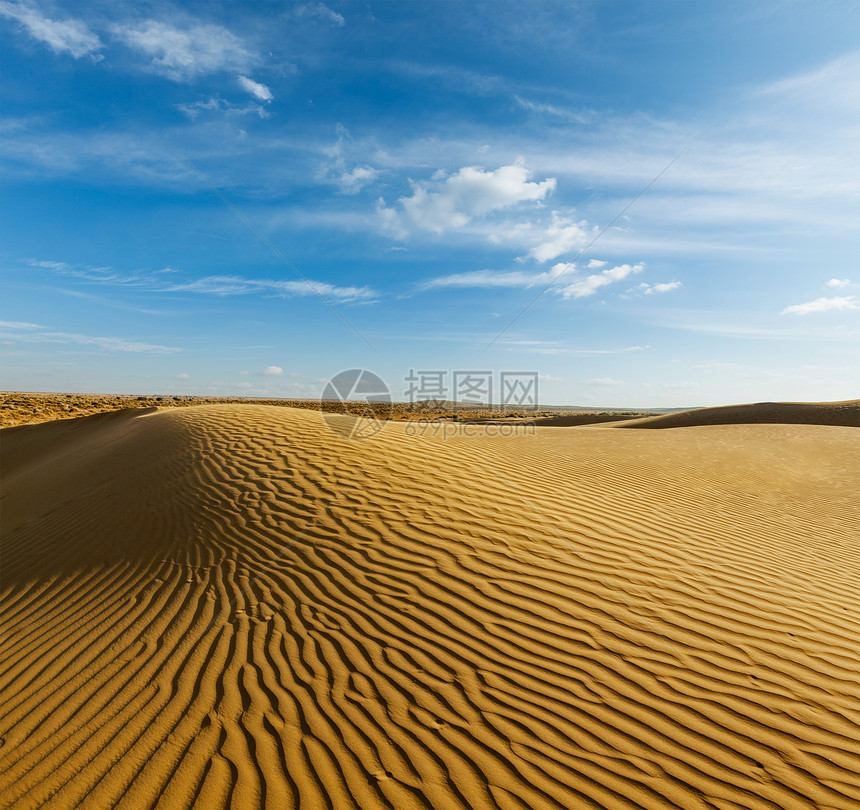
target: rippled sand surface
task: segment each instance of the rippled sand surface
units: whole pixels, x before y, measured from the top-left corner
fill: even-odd
[[[543,427],[501,436],[494,426],[421,428],[394,422],[363,442],[350,439],[354,417],[264,406],[216,405],[144,412],[128,411],[3,430],[2,643],[0,647],[0,806],[7,808],[478,808],[855,808],[860,806],[860,430],[812,424],[716,424],[660,430]]]

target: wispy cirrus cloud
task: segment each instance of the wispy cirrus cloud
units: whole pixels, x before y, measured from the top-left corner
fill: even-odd
[[[164,284],[151,289],[158,292],[187,292],[223,296],[255,294],[265,293],[281,297],[300,297],[318,295],[344,302],[363,302],[368,303],[378,299],[378,293],[369,287],[347,286],[340,286],[313,280],[305,281],[289,281],[254,279],[237,276],[210,276],[183,283]]]
[[[377,180],[380,174],[378,170],[365,162],[357,163],[351,159],[351,154],[355,147],[354,142],[347,128],[338,123],[337,129],[338,139],[333,145],[326,147],[323,151],[327,158],[320,170],[318,175],[319,179],[328,182],[332,182],[338,186],[343,194],[350,195],[357,194],[361,189]]]
[[[301,18],[314,18],[331,24],[337,27],[343,27],[345,24],[345,18],[339,13],[320,2],[303,4],[297,7],[294,12],[295,16]]]
[[[89,55],[97,60],[103,58],[99,53],[104,47],[98,36],[82,20],[70,18],[63,20],[52,19],[44,15],[34,4],[23,2],[7,2],[3,0],[0,4],[0,16],[14,20],[22,26],[29,36],[47,46],[56,54],[68,53],[76,59]]]
[[[218,96],[213,96],[205,100],[193,102],[178,104],[176,108],[193,121],[202,113],[209,112],[220,112],[230,116],[239,116],[249,114],[254,114],[264,119],[270,117],[270,113],[260,103],[252,102],[240,105],[228,101]]]
[[[351,302],[371,303],[379,299],[379,293],[368,286],[342,286],[315,280],[288,280],[252,279],[237,275],[215,275],[186,280],[174,280],[179,271],[169,267],[158,271],[123,274],[109,267],[89,267],[73,265],[58,261],[29,259],[26,263],[31,267],[44,270],[81,281],[111,286],[130,287],[157,293],[193,293],[220,296],[266,294],[281,297],[303,297],[316,295],[346,303]]]
[[[241,74],[259,61],[258,56],[238,37],[224,27],[213,24],[197,24],[182,28],[169,23],[151,19],[138,23],[118,23],[111,28],[114,36],[131,48],[149,59],[149,69],[174,81],[189,82],[200,76],[221,72]]]
[[[273,95],[269,87],[250,78],[240,74],[237,78],[238,83],[241,88],[262,102],[271,102],[273,99]]]
[[[601,377],[599,378],[594,378],[583,380],[584,384],[595,386],[616,386],[625,384],[622,381],[607,377]]]
[[[836,297],[821,297],[809,302],[801,304],[788,306],[783,310],[781,314],[807,315],[817,313],[832,311],[860,310],[860,297],[854,296],[838,296]]]
[[[573,123],[584,124],[592,123],[598,118],[594,110],[576,110],[552,104],[532,101],[518,94],[514,94],[513,99],[520,107],[530,112],[548,116]]]
[[[644,270],[644,264],[625,264],[607,267],[605,261],[593,259],[586,265],[586,269],[599,270],[584,277],[576,277],[574,265],[566,263],[555,264],[549,271],[536,273],[523,271],[502,272],[487,270],[482,270],[444,276],[429,280],[419,285],[419,291],[447,288],[527,288],[552,284],[570,273],[572,279],[566,283],[556,284],[553,291],[566,299],[587,297],[593,295],[599,290]]]
[[[5,322],[0,322],[0,337],[9,338],[21,343],[41,343],[68,344],[93,347],[107,351],[158,354],[164,354],[178,352],[180,348],[114,337],[96,336],[52,330],[40,325],[23,322]]]
[[[564,269],[564,265],[558,265],[558,269],[554,268],[548,272],[537,273],[525,271],[505,271],[482,270],[446,275],[428,280],[418,285],[418,291],[425,291],[437,289],[456,288],[528,288],[543,283],[547,283],[558,277]]]

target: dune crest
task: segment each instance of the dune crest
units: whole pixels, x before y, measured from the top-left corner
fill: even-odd
[[[797,424],[860,427],[860,399],[837,402],[803,403],[772,402],[704,408],[641,418],[612,426],[627,428],[665,428],[736,424]]]
[[[860,803],[860,505],[856,491],[860,430],[820,425],[730,425],[690,431],[543,428],[537,434],[500,437],[476,427],[452,437],[450,424],[414,437],[398,422],[365,441],[350,441],[329,425],[348,426],[352,417],[261,406],[227,405],[103,415],[3,431],[3,550],[0,676],[0,807],[398,808],[855,807]]]

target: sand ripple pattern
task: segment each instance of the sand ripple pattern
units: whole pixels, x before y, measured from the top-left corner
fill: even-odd
[[[392,423],[374,439],[354,443],[330,430],[318,413],[256,406],[207,406],[135,416],[125,413],[3,431],[4,463],[0,747],[3,808],[438,808],[856,808],[860,803],[860,507],[856,491],[860,430],[803,425],[732,425],[653,431],[545,427],[532,436],[496,437],[491,427],[457,435],[406,436],[407,426]]]

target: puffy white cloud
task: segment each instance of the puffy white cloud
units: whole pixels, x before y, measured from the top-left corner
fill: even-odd
[[[187,373],[183,372],[176,375],[175,376],[176,379],[185,381],[190,379],[190,375]]]
[[[97,35],[82,21],[74,19],[60,20],[53,20],[45,16],[34,6],[24,3],[0,2],[0,16],[15,20],[21,24],[30,36],[46,45],[57,54],[68,53],[77,59],[89,54],[102,58],[95,53],[104,47]]]
[[[431,181],[422,183],[412,182],[412,196],[399,198],[400,210],[387,208],[381,199],[378,209],[384,225],[400,233],[407,232],[410,227],[442,233],[447,230],[464,227],[474,218],[524,202],[539,202],[554,191],[557,180],[549,178],[541,182],[530,182],[530,173],[523,165],[513,164],[489,171],[473,166],[464,167],[454,174],[446,177],[438,172]]]
[[[149,20],[136,25],[114,25],[113,30],[115,35],[131,48],[149,57],[151,69],[175,81],[190,81],[199,76],[223,71],[240,72],[257,61],[256,56],[246,48],[242,40],[223,27],[211,24],[193,26],[183,29],[157,20]]]
[[[841,279],[833,278],[826,282],[826,286],[830,287],[839,288],[850,286],[851,283],[849,279]]]
[[[343,16],[321,3],[309,3],[299,6],[294,12],[297,17],[313,17],[330,23],[338,27],[342,27],[346,24]]]
[[[860,309],[860,299],[855,296],[845,296],[841,297],[822,297],[806,303],[787,307],[783,310],[781,314],[791,314],[804,315],[836,310],[836,311],[855,310]]]
[[[282,368],[277,366],[271,365],[266,368],[259,373],[263,376],[280,376],[284,373]]]
[[[241,88],[262,102],[269,102],[273,100],[273,96],[270,90],[266,85],[257,82],[244,75],[240,75],[236,77]]]
[[[377,170],[371,167],[365,166],[357,166],[349,172],[344,171],[336,180],[343,193],[348,194],[356,194],[365,186],[375,181],[379,174]]]
[[[587,242],[589,237],[586,221],[577,222],[562,216],[557,211],[553,211],[551,223],[543,232],[540,237],[540,243],[527,252],[527,256],[540,262],[546,262],[574,249],[581,249]]]
[[[594,294],[601,288],[622,280],[630,275],[641,272],[644,268],[644,263],[634,265],[626,264],[613,267],[577,280],[563,287],[560,292],[565,299],[586,297]]]
[[[660,283],[654,285],[644,282],[641,283],[634,288],[630,288],[627,292],[636,292],[648,295],[665,293],[677,289],[683,285],[680,281],[674,281],[670,282]]]
[[[683,284],[679,281],[671,281],[673,282],[660,283],[653,285],[647,292],[648,294],[657,293],[657,294],[664,293],[680,288]]]

